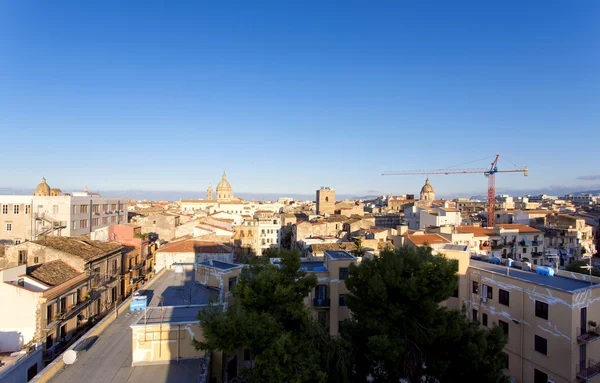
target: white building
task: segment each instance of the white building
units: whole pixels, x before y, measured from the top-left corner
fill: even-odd
[[[127,207],[129,201],[125,198],[112,198],[102,197],[96,193],[91,193],[86,190],[69,194],[64,194],[58,189],[51,189],[44,178],[32,196],[19,195],[0,195],[0,241],[12,244],[16,244],[30,240],[35,240],[41,236],[74,236],[85,235],[97,229],[121,223],[126,223],[128,218]]]
[[[454,208],[445,207],[434,205],[430,207],[422,207],[415,204],[412,204],[404,209],[404,218],[410,230],[416,230],[427,227],[436,226],[459,226],[462,224],[462,220],[460,212]]]

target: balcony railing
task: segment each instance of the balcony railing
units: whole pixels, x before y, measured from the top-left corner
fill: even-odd
[[[123,271],[120,267],[116,269],[112,269],[110,273],[106,274],[94,275],[92,278],[92,286],[95,287],[99,287],[108,284],[117,279],[118,275],[122,275]]]
[[[587,364],[584,363],[583,365],[579,364],[576,365],[577,369],[576,375],[578,379],[585,381],[589,380],[600,374],[600,362],[588,358]]]
[[[325,308],[330,307],[330,299],[328,298],[313,298],[313,306],[319,308]]]
[[[578,327],[577,330],[577,340],[581,342],[586,342],[586,343],[594,341],[598,339],[600,339],[600,328],[597,326],[588,326],[586,330],[582,332],[582,329]]]
[[[542,241],[538,240],[533,240],[532,242],[532,246],[540,246],[542,245]]]
[[[543,253],[541,252],[533,252],[531,253],[532,257],[539,257],[543,255]]]
[[[507,245],[500,243],[493,243],[491,246],[492,250],[498,250],[502,249],[502,248]]]

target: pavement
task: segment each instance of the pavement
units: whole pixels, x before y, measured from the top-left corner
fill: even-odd
[[[199,374],[200,366],[200,360],[181,361],[177,363],[147,366],[131,367],[132,339],[130,326],[139,321],[143,316],[143,311],[137,311],[131,312],[128,307],[119,313],[118,317],[100,335],[88,338],[78,346],[76,363],[64,367],[49,381],[53,383],[152,383],[175,382],[195,382]],[[159,305],[161,296],[164,305],[206,304],[208,300],[216,295],[213,291],[205,289],[193,282],[193,272],[187,272],[183,274],[177,274],[168,270],[143,293],[149,296],[150,306]]]

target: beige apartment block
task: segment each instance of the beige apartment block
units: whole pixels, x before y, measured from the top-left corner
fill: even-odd
[[[15,244],[40,238],[46,236],[73,236],[86,235],[97,229],[121,223],[126,223],[128,218],[127,211],[128,200],[123,198],[112,198],[102,197],[96,193],[91,193],[86,190],[69,194],[64,194],[58,189],[50,189],[44,178],[32,196],[22,196],[4,195],[0,196],[0,240],[9,244]]]
[[[459,291],[460,301],[464,303],[469,317],[487,327],[498,324],[509,338],[505,350],[507,357],[507,373],[518,383],[552,381],[558,383],[596,381],[600,370],[600,329],[598,325],[600,318],[600,291],[597,277],[591,283],[584,275],[558,271],[552,276],[538,274],[534,271],[526,271],[471,259],[466,273],[466,285],[461,283]]]

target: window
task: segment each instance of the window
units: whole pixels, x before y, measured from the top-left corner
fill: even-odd
[[[327,311],[319,311],[318,314],[318,321],[323,327],[327,327]]]
[[[345,294],[339,294],[339,306],[346,306],[345,299]]]
[[[95,213],[99,213],[100,209],[100,208],[98,204],[94,204],[93,207],[93,212]]]
[[[81,205],[80,208],[80,213],[87,213],[88,211],[88,206],[86,205]]]
[[[72,221],[72,229],[75,229],[73,230],[77,229],[77,223],[76,221]]]
[[[475,321],[478,319],[478,311],[475,309],[473,309],[472,312],[472,320]]]
[[[535,304],[535,313],[536,317],[537,317],[548,320],[548,304],[543,302],[537,301],[536,299]]]
[[[545,355],[547,355],[547,339],[539,336],[535,334],[535,339],[534,346],[536,351],[541,353]]]
[[[505,290],[499,289],[499,303],[504,305],[509,306],[509,292]]]
[[[534,383],[547,383],[548,381],[548,375],[536,369],[534,369]]]
[[[111,210],[115,211],[117,210],[117,206],[116,204],[112,204],[111,206]]]
[[[108,218],[109,217],[103,217],[102,220],[102,224],[104,225],[109,223]]]
[[[525,254],[527,253],[527,248],[523,248],[523,249],[522,253]]]
[[[232,291],[232,290],[235,286],[237,282],[237,277],[230,277],[228,283],[228,291]]]
[[[486,313],[482,313],[482,322],[483,326],[487,327],[488,325],[488,317]]]
[[[93,218],[92,220],[92,224],[95,228],[95,226],[99,226],[99,218]]]
[[[29,214],[31,209],[31,205],[25,205],[25,214]]]
[[[348,276],[348,268],[339,268],[339,280],[346,280]]]
[[[53,214],[58,214],[59,210],[59,209],[58,205],[53,205]]]
[[[34,262],[35,264],[39,263],[39,257],[38,256],[34,256]]]
[[[64,324],[64,325],[60,327],[59,338],[61,339],[65,339],[67,334],[67,324]]]
[[[26,264],[27,260],[27,251],[25,250],[19,250],[18,253],[18,261],[19,265]]]
[[[11,223],[7,223],[6,226],[6,230],[7,232],[11,232],[12,230],[12,225]]]
[[[475,282],[472,283],[472,291],[474,294],[478,294],[478,282],[473,281]]]
[[[8,205],[2,205],[2,214],[8,214]]]
[[[17,204],[16,203],[13,207],[13,214],[17,215],[18,213],[19,215],[19,205]]]
[[[16,239],[15,242],[16,246],[17,245],[21,243],[21,240],[20,239]]]
[[[112,216],[111,219],[111,223],[115,223],[116,221],[116,216]]]
[[[509,335],[509,326],[508,322],[507,322],[500,320],[498,322],[499,325],[502,329],[505,336],[508,337]]]
[[[46,337],[46,349],[50,349],[53,345],[53,334],[51,334]]]
[[[509,369],[509,356],[508,354],[503,352],[502,354],[503,358],[504,369]]]
[[[77,207],[78,206],[74,205],[72,207],[72,212],[73,214],[77,214]]]
[[[487,285],[484,284],[482,285],[483,289],[483,294],[481,294],[489,299],[493,299],[493,288]]]
[[[88,220],[86,219],[82,220],[80,220],[80,228],[87,228],[88,226]]]
[[[459,288],[457,287],[454,291],[452,297],[458,298],[459,296]]]

